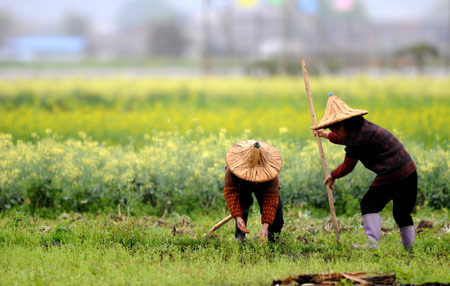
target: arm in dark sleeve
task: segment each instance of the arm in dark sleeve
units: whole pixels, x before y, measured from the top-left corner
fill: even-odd
[[[343,163],[337,168],[333,171],[332,170],[331,176],[334,178],[339,178],[343,177],[351,172],[352,172],[358,161],[358,159],[354,159],[350,158],[346,155]]]
[[[242,209],[240,204],[239,191],[238,187],[239,181],[237,177],[230,172],[227,167],[225,177],[225,183],[224,192],[226,203],[231,215],[234,217],[241,217],[242,215]]]
[[[329,132],[328,136],[328,140],[333,143],[336,144],[344,145],[344,140],[339,137],[334,133],[333,132]]]

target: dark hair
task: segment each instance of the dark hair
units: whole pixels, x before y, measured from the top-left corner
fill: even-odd
[[[343,124],[344,128],[347,133],[349,133],[353,131],[357,131],[361,128],[364,123],[364,118],[360,115],[361,116],[352,117],[341,122],[338,122],[328,126],[329,129],[333,129],[335,130],[339,129],[342,124]]]
[[[329,125],[327,128],[331,130],[338,130],[342,124],[342,122],[336,122],[336,123]]]

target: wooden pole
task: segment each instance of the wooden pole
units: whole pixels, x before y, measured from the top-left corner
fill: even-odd
[[[312,119],[313,125],[317,125],[314,109],[307,73],[305,61],[302,57],[301,62],[305,84],[307,94],[308,98],[310,111]],[[328,185],[326,185],[328,195],[328,199],[331,217],[333,223],[335,235],[338,242],[340,241],[339,229],[335,212],[334,205],[333,196],[332,191]],[[323,169],[325,178],[329,175],[328,169],[321,142],[320,136],[317,133],[316,137],[322,162]]]
[[[225,224],[233,218],[232,215],[230,215],[226,217],[219,222],[213,227],[204,235],[202,236],[205,237],[206,237],[213,233],[215,231],[223,225]]]

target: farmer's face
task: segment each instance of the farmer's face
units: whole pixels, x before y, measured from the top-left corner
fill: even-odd
[[[342,123],[337,129],[335,128],[331,128],[329,129],[339,137],[341,138],[345,138],[347,135],[347,134],[343,125]]]

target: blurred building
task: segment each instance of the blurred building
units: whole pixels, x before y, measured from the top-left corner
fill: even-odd
[[[3,59],[10,61],[23,61],[46,60],[52,60],[75,61],[83,59],[84,54],[87,46],[86,40],[80,36],[67,36],[63,35],[61,36],[26,36],[14,37],[7,39],[0,53]]]

